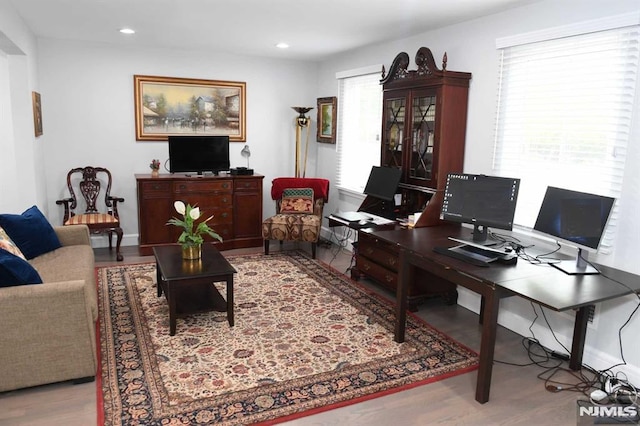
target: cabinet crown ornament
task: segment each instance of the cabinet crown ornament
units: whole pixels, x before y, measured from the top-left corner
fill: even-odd
[[[432,53],[430,49],[426,47],[421,47],[416,54],[415,61],[417,68],[416,70],[408,70],[409,62],[409,55],[405,52],[399,53],[394,59],[390,67],[388,75],[386,74],[385,67],[382,68],[382,78],[379,83],[384,84],[396,80],[409,79],[419,77],[435,76],[440,77],[446,73],[447,61],[446,51],[443,56],[442,69],[439,69],[436,64]]]

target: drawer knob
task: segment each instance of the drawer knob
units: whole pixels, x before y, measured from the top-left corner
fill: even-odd
[[[228,217],[228,213],[225,212],[221,214],[221,217],[225,218]]]
[[[222,187],[226,189],[230,186],[229,185],[228,183],[223,183]]]
[[[160,185],[157,185],[157,184],[153,186],[153,189],[157,190],[160,189]]]
[[[363,267],[363,268],[365,271],[369,271],[370,270],[370,266],[367,264],[366,263]]]
[[[394,277],[389,275],[386,275],[385,278],[388,284],[389,283],[390,283],[394,281]]]
[[[392,266],[395,266],[397,262],[397,258],[393,257],[389,257],[388,260],[388,264]]]
[[[225,197],[222,199],[223,203],[227,203],[228,201],[229,200]]]
[[[366,247],[365,249],[365,253],[371,255],[373,253],[373,249],[370,247]]]

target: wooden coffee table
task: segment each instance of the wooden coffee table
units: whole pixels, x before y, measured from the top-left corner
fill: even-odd
[[[227,312],[227,318],[230,326],[234,326],[234,318],[233,281],[236,271],[215,247],[208,242],[202,245],[202,257],[198,260],[183,260],[180,245],[174,245],[153,247],[153,252],[156,260],[157,278],[157,294],[159,298],[164,291],[169,307],[169,313],[170,335],[175,335],[177,318],[196,313],[214,311]],[[227,300],[225,300],[215,286],[214,282],[226,282]]]

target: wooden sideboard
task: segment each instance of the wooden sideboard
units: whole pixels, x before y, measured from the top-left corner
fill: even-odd
[[[165,225],[170,218],[178,216],[173,204],[178,200],[200,207],[204,218],[215,215],[209,223],[212,228],[223,237],[223,241],[214,243],[219,250],[263,246],[261,230],[262,219],[263,185],[264,176],[260,175],[239,176],[221,173],[217,176],[204,176],[177,174],[162,174],[156,178],[148,174],[136,174],[137,192],[140,254],[145,255],[152,255],[152,246],[171,244],[176,242],[181,230],[175,226]],[[208,236],[204,240],[212,241]]]

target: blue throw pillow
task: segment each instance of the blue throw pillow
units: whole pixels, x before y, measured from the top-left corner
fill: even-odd
[[[27,261],[3,249],[0,249],[0,287],[6,287],[29,284],[38,284],[42,283],[42,279],[38,273]]]
[[[20,215],[10,214],[4,214],[0,215],[0,225],[23,254],[27,260],[31,259],[61,247],[61,244],[53,228],[37,207],[33,206]]]

